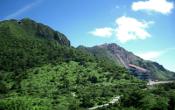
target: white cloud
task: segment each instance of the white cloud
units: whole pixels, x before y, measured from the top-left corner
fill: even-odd
[[[132,5],[132,9],[135,11],[143,10],[147,11],[151,11],[158,12],[163,14],[167,14],[171,13],[171,12],[174,7],[174,6],[173,2],[168,2],[168,0],[147,0],[145,1],[138,1],[133,3]]]
[[[97,28],[93,31],[89,32],[91,34],[98,37],[102,37],[106,38],[107,37],[111,37],[113,33],[113,29],[109,27],[105,27],[103,28]]]
[[[124,43],[131,40],[141,39],[143,40],[149,37],[151,37],[151,36],[147,31],[146,29],[149,28],[149,25],[155,22],[152,21],[148,22],[144,21],[140,21],[134,18],[122,16],[123,17],[121,17],[117,19],[116,18],[116,23],[118,27],[116,29],[116,36],[120,42]]]
[[[29,10],[31,9],[35,6],[41,2],[43,1],[41,0],[36,0],[36,1],[29,4],[28,4],[22,8],[13,13],[10,14],[3,19],[9,19],[17,17]]]
[[[169,48],[159,51],[150,51],[148,52],[136,53],[136,55],[146,60],[155,60],[165,54],[167,54],[167,53],[175,50],[175,48]]]

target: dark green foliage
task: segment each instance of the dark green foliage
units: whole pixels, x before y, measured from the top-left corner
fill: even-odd
[[[118,81],[114,79],[112,79],[112,72],[110,78],[112,80],[108,81],[106,80],[107,75],[102,70],[102,68],[97,68],[97,64],[95,63],[86,62],[86,67],[83,66],[76,62],[70,61],[72,62],[67,63],[63,63],[59,65],[55,66],[51,65],[44,66],[40,68],[37,68],[30,70],[26,73],[27,77],[21,81],[21,89],[19,90],[20,94],[26,95],[30,95],[41,98],[43,97],[47,97],[53,99],[55,100],[53,101],[60,101],[60,97],[65,97],[64,101],[59,104],[56,105],[61,107],[63,102],[68,104],[68,105],[72,103],[66,101],[68,101],[69,100],[65,100],[71,97],[77,99],[73,99],[79,103],[80,104],[76,106],[79,106],[84,108],[91,107],[94,105],[104,103],[108,101],[111,96],[112,98],[115,94],[119,94],[121,93],[117,90],[121,88],[116,87]]]
[[[160,85],[151,89],[144,90],[140,89],[135,90],[133,89],[131,90],[127,93],[122,96],[119,105],[118,104],[117,108],[121,108],[120,109],[133,107],[138,110],[174,110],[174,98],[175,94],[174,91],[175,89],[172,89],[175,87],[173,83],[172,84],[168,84]],[[160,92],[155,92],[155,91],[159,91]],[[113,108],[115,108],[114,106]]]
[[[6,99],[0,100],[0,109],[3,110],[52,110],[51,101],[47,99],[34,98],[26,96],[23,97],[17,96],[13,97],[7,98]]]
[[[44,25],[35,23],[34,21],[26,19],[23,20],[19,22],[21,22],[19,25],[17,21],[7,21],[1,22],[0,27],[0,60],[0,70],[12,72],[16,73],[13,76],[17,77],[27,69],[45,64],[52,63],[57,63],[66,62],[72,60],[84,62],[89,61],[94,59],[85,54],[71,47],[68,46],[70,45],[63,42],[66,42],[66,37],[62,34],[54,31],[48,27]],[[34,29],[38,27],[38,28],[42,28],[37,31],[37,30]],[[42,35],[38,35],[37,32],[38,32],[42,33]],[[52,38],[53,32],[54,33],[55,33],[53,40]],[[68,39],[67,42],[69,42]]]
[[[175,110],[175,91],[171,91],[169,95],[169,105],[168,109],[171,110]]]
[[[129,74],[128,70],[122,67],[118,61],[113,61],[115,57],[106,57],[106,55],[112,55],[102,51],[92,50],[98,54],[97,56],[85,50],[70,47],[70,43],[64,35],[42,24],[34,22],[33,20],[28,19],[24,19],[20,21],[14,20],[4,21],[0,22],[0,110],[85,110],[88,108],[108,103],[116,96],[121,96],[120,100],[113,104],[110,103],[109,106],[103,107],[98,109],[105,110],[169,110],[173,110],[175,101],[175,84],[167,84],[156,87],[152,89],[148,89],[146,86],[146,82],[139,80]]]

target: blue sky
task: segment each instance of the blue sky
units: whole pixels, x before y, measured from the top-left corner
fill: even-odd
[[[55,29],[63,33],[70,39],[71,43],[75,47],[79,45],[92,46],[101,44],[106,43],[116,43],[128,50],[145,59],[150,60],[157,61],[165,67],[170,70],[175,71],[175,44],[174,46],[175,38],[174,34],[175,32],[175,27],[174,23],[175,15],[175,9],[174,0],[15,0],[13,3],[12,0],[0,0],[0,20],[11,19],[11,18],[20,19],[26,17],[28,17],[39,22],[46,24]]]

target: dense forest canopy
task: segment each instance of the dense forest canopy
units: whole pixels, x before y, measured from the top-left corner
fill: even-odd
[[[0,22],[0,109],[3,110],[85,110],[89,108],[108,103],[115,97],[120,97],[118,101],[108,106],[103,106],[96,109],[109,110],[175,110],[175,83],[159,85],[148,88],[145,81],[138,79],[130,74],[128,70],[107,57],[99,57],[86,51],[72,47],[69,41],[64,34],[56,31],[47,26],[29,19],[23,19],[21,20],[8,20]]]

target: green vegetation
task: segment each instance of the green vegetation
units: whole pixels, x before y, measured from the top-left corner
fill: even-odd
[[[156,87],[152,89],[147,89],[146,82],[140,80],[130,75],[130,73],[124,68],[118,65],[118,63],[113,61],[107,57],[103,56],[101,57],[89,53],[89,52],[77,49],[70,46],[70,43],[64,35],[51,29],[47,26],[33,21],[29,19],[24,19],[20,21],[13,20],[0,22],[0,110],[85,110],[88,108],[109,103],[115,96],[120,96],[120,100],[113,104],[99,109],[107,110],[109,109],[114,110],[118,109],[120,110],[124,109],[129,110],[141,109],[146,110],[173,110],[175,101],[175,84],[169,84]]]
[[[174,80],[175,79],[174,75],[175,77],[175,73],[165,69],[163,66],[158,64],[158,63],[150,61],[137,60],[131,63],[134,63],[132,64],[140,65],[140,66],[149,70],[152,72],[152,76],[154,79],[163,80]]]
[[[78,46],[80,47],[76,48],[82,51],[90,54],[95,56],[95,57],[101,61],[115,63],[115,65],[117,65],[123,67],[125,66],[119,61],[120,60],[116,58],[115,55],[114,55],[110,52],[109,52],[107,48],[102,47],[98,46],[95,46],[91,48],[89,48],[82,46]]]
[[[118,109],[119,110],[175,110],[175,83],[171,83],[173,84],[166,84],[155,86],[154,88],[150,89],[139,89],[135,91],[135,90],[128,91],[128,93],[124,93],[124,95],[123,95],[118,103],[109,107],[100,108],[103,110],[108,110],[106,109],[114,110]]]
[[[152,79],[159,80],[174,80],[175,78],[175,73],[167,70],[161,65],[155,62],[144,60],[137,56],[133,54],[133,53],[126,50],[118,45],[114,43],[110,43],[112,44],[104,44],[92,47],[88,47],[80,46],[77,48],[83,51],[93,55],[97,58],[101,60],[107,59],[107,61],[114,63],[119,66],[124,67],[128,66],[129,64],[133,64],[137,66],[141,67],[149,71],[149,75],[150,74]],[[137,71],[136,72],[137,74]]]

